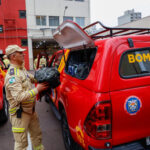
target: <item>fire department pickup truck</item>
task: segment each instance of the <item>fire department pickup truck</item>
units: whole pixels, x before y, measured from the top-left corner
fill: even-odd
[[[2,59],[3,55],[1,53],[0,55],[0,123],[3,123],[7,121],[8,119],[8,103],[6,99],[5,91],[4,86],[4,77],[6,72],[6,68],[4,63],[3,62],[3,57]]]
[[[65,146],[67,150],[111,150],[109,149],[118,150],[140,150],[149,148],[150,142],[150,35],[148,35],[150,29],[142,28],[110,28],[105,26],[100,22],[96,22],[82,29],[82,28],[72,21],[66,21],[56,29],[53,35],[54,39],[59,43],[60,47],[71,50],[65,62],[65,66],[60,75],[61,85],[52,91],[51,97],[54,109],[59,119],[61,118],[62,130]],[[103,29],[93,31],[92,29],[96,29],[99,24]]]

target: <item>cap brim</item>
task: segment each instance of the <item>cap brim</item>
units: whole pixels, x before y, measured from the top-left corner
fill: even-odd
[[[19,52],[23,52],[27,50],[25,49],[21,49],[17,50]]]

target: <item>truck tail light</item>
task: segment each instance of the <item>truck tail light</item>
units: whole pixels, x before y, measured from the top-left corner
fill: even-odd
[[[97,103],[96,104],[93,108],[92,108],[87,117],[84,124],[84,128],[87,134],[93,138],[96,139],[110,139],[111,137],[112,130],[111,129],[112,109],[111,105],[111,101],[102,101]]]

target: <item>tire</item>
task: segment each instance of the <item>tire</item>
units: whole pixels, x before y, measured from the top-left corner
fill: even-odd
[[[6,98],[6,96],[3,92],[3,108],[0,112],[0,121],[1,123],[5,123],[8,119],[9,114],[8,111],[8,102]]]
[[[62,114],[61,124],[62,130],[62,134],[66,150],[83,150],[83,148],[74,141],[70,133],[68,124],[65,112],[63,109]]]

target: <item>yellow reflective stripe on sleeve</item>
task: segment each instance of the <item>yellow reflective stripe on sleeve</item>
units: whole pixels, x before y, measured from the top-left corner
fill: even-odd
[[[29,91],[29,93],[31,96],[32,97],[33,96],[31,91]]]
[[[34,102],[34,97],[33,97],[29,100],[33,100]]]
[[[18,128],[12,127],[12,132],[17,133],[23,133],[25,130],[25,128]]]
[[[34,90],[30,90],[29,93],[31,96],[32,97],[34,97],[36,95]]]
[[[34,90],[31,90],[33,94],[34,97],[36,95]]]
[[[31,103],[35,101],[33,100],[29,100],[22,102],[23,103]]]
[[[44,148],[45,147],[41,144],[38,146],[34,147],[34,150],[43,150]]]
[[[14,108],[10,109],[9,108],[9,113],[12,114],[16,113],[17,110],[15,106]]]

